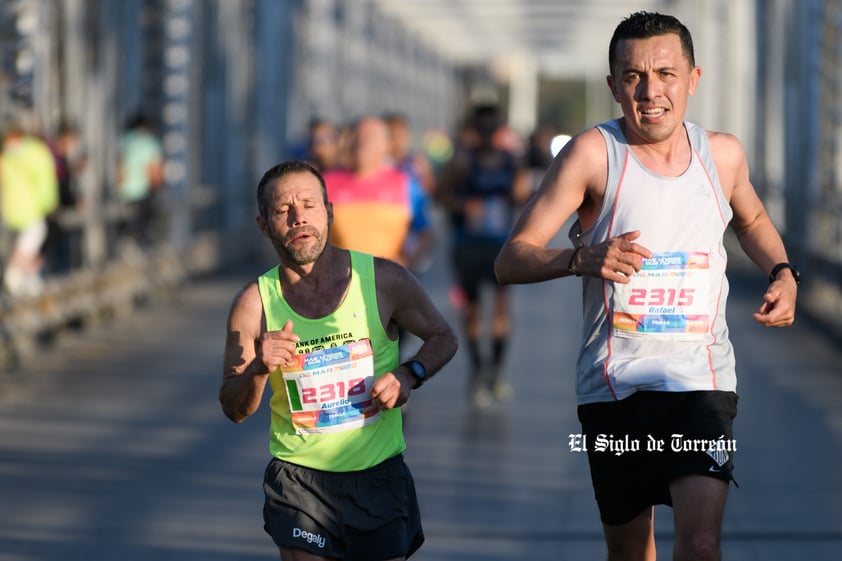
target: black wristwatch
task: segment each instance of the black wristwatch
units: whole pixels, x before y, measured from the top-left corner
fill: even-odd
[[[415,378],[416,382],[412,389],[417,389],[421,387],[426,380],[427,374],[426,369],[420,361],[416,360],[410,360],[400,365],[406,367]]]
[[[782,262],[775,265],[771,271],[769,275],[769,281],[770,283],[775,281],[780,271],[787,268],[791,270],[792,274],[797,285],[799,285],[801,281],[801,277],[799,269],[795,266],[791,264],[786,262]]]

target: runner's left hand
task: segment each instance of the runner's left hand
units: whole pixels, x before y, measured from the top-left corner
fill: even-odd
[[[413,383],[408,376],[402,376],[393,372],[389,372],[374,381],[370,395],[372,399],[372,407],[378,408],[384,410],[402,406],[408,399]]]
[[[759,309],[753,316],[756,321],[767,327],[785,327],[791,325],[795,318],[795,305],[797,290],[797,285],[791,277],[785,277],[771,283],[763,297],[764,302]]]

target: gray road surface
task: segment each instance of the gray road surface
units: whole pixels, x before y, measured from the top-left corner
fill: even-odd
[[[224,419],[217,402],[226,314],[233,294],[260,265],[246,274],[197,281],[175,301],[138,311],[129,318],[64,338],[0,387],[0,561],[252,561],[277,559],[276,550],[261,528],[261,474],[267,459],[267,410],[238,426]],[[506,374],[514,390],[511,400],[483,412],[470,408],[466,399],[465,355],[461,351],[448,367],[413,397],[406,416],[407,460],[415,474],[428,541],[415,558],[419,561],[479,561],[543,559],[605,559],[605,552],[584,454],[569,451],[567,435],[578,432],[573,391],[573,367],[580,325],[579,285],[567,279],[512,290],[515,332]],[[741,399],[736,431],[739,449],[736,477],[741,487],[731,492],[724,527],[724,559],[739,561],[842,560],[842,348],[804,320],[787,330],[766,330],[750,318],[765,284],[758,272],[749,281],[735,279],[729,313],[738,362]],[[421,278],[450,319],[457,320],[448,300],[449,275],[445,263],[439,262]],[[656,514],[660,559],[671,559],[671,510],[661,507]]]

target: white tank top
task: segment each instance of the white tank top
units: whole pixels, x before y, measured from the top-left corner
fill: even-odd
[[[659,391],[736,390],[735,362],[725,319],[728,284],[725,274],[727,258],[723,242],[724,231],[733,214],[723,195],[704,128],[684,122],[692,150],[691,165],[678,177],[660,176],[646,169],[630,150],[617,120],[597,125],[607,144],[608,176],[603,204],[596,222],[583,233],[577,220],[569,235],[575,245],[593,245],[626,232],[638,230],[642,233],[637,242],[652,251],[655,257],[645,260],[641,271],[625,285],[591,277],[583,278],[583,342],[577,363],[577,399],[579,404],[619,400],[641,390]]]

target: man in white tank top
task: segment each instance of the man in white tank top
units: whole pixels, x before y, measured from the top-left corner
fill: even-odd
[[[655,559],[653,505],[668,504],[675,510],[675,560],[720,560],[721,525],[736,447],[731,431],[737,401],[734,359],[724,315],[728,291],[723,234],[729,223],[746,253],[771,279],[754,319],[767,327],[782,327],[793,323],[799,270],[789,264],[782,240],[750,182],[747,162],[741,143],[732,135],[708,131],[684,120],[688,97],[694,94],[700,77],[688,28],[672,17],[639,11],[619,24],[610,42],[608,84],[624,116],[576,135],[553,161],[540,188],[519,219],[494,265],[501,284],[538,282],[566,276],[583,276],[584,337],[577,363],[577,395],[584,442],[579,443],[587,452],[610,559]],[[665,441],[664,452],[631,451],[620,455],[596,451],[598,438],[609,434],[632,442]],[[547,244],[575,211],[578,218],[571,232],[573,249],[547,248]],[[684,434],[686,439],[673,443],[673,434]]]

